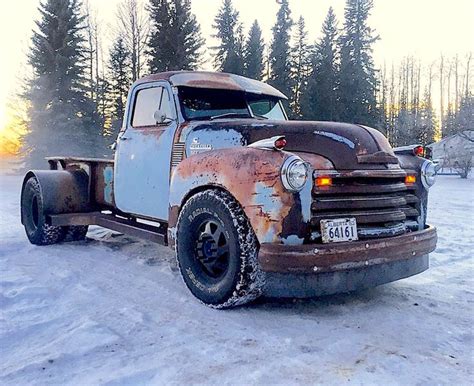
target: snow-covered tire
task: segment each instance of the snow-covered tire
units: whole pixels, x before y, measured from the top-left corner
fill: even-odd
[[[258,243],[253,230],[244,212],[236,200],[226,192],[218,190],[208,190],[198,193],[191,197],[184,205],[178,219],[176,251],[178,266],[185,283],[194,296],[207,305],[216,308],[229,308],[251,302],[261,295],[265,280],[265,276],[258,263]]]
[[[52,226],[47,224],[43,208],[43,199],[40,186],[36,178],[32,177],[26,183],[22,192],[21,205],[22,216],[26,234],[31,243],[37,245],[48,245],[57,243],[63,240],[65,235],[65,231],[64,227],[60,227]]]
[[[86,235],[88,231],[88,226],[86,225],[84,226],[81,225],[77,226],[69,226],[65,227],[65,230],[64,241],[68,242],[73,241],[82,241],[86,239]]]

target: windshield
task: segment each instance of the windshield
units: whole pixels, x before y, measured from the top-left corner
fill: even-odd
[[[278,98],[267,96],[251,94],[247,94],[243,92],[228,90],[179,87],[179,97],[184,117],[188,120],[231,118],[245,118],[255,117],[261,119],[266,119],[287,120]]]

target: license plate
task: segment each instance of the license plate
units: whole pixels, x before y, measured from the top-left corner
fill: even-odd
[[[334,219],[322,220],[320,222],[321,227],[322,239],[323,243],[353,241],[358,239],[357,232],[357,226],[355,218],[342,218],[338,219]]]

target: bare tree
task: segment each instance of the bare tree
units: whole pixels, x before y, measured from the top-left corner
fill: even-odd
[[[97,76],[98,74],[97,69],[94,65],[94,60],[97,54],[98,56],[97,43],[98,38],[97,33],[98,32],[97,19],[95,12],[93,12],[88,1],[84,2],[85,26],[84,31],[86,43],[85,51],[87,59],[87,70],[89,94],[91,99],[95,101],[96,100],[97,82]]]
[[[459,95],[459,71],[458,73],[459,66],[459,62],[458,55],[456,55],[454,61],[454,66],[455,86],[455,99],[454,104],[455,106],[454,111],[456,112],[458,111]]]
[[[149,30],[149,20],[147,15],[143,12],[144,6],[140,0],[124,0],[119,5],[117,10],[118,26],[118,35],[122,35],[127,46],[131,54],[132,76],[132,81],[134,81],[142,75],[144,64],[145,45]]]
[[[465,94],[466,98],[469,94],[470,92],[469,84],[470,70],[472,56],[472,52],[471,52],[468,54],[466,67],[465,88]]]
[[[444,57],[441,53],[440,62],[439,74],[440,94],[440,126],[443,127],[444,119]]]

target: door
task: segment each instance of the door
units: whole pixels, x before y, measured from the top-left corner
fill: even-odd
[[[140,85],[133,89],[129,98],[129,103],[124,121],[124,129],[119,135],[116,154],[114,185],[116,204],[121,211],[167,221],[168,216],[170,166],[171,153],[174,135],[177,126],[176,111],[170,86],[166,83],[159,82]]]

